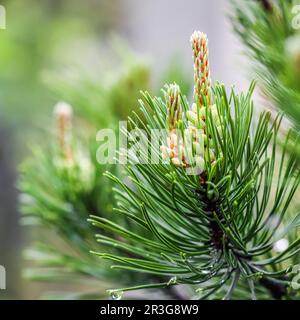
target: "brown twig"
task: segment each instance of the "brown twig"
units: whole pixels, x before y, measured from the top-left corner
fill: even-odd
[[[274,11],[273,10],[273,6],[270,0],[256,0],[259,1],[261,3],[265,11],[270,12]]]

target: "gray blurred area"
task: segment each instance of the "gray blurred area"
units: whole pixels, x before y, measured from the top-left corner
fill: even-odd
[[[6,291],[0,291],[0,298],[5,294],[6,297],[20,298],[20,258],[19,253],[21,229],[19,223],[19,218],[17,208],[16,171],[12,148],[12,142],[11,133],[0,124],[0,203],[0,264],[6,268]]]
[[[207,34],[209,39],[210,59],[212,76],[212,80],[223,82],[230,87],[235,84],[238,89],[246,89],[249,82],[245,80],[243,68],[245,63],[242,59],[241,54],[241,47],[232,31],[229,17],[230,11],[230,1],[226,0],[193,0],[187,1],[173,0],[142,0],[125,0],[120,3],[122,6],[121,32],[127,38],[134,49],[149,56],[156,73],[158,76],[170,60],[170,57],[174,54],[178,54],[178,64],[183,65],[188,70],[192,77],[192,56],[189,42],[190,36],[194,30],[199,30]]]

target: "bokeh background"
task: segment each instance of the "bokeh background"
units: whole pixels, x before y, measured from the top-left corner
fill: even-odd
[[[17,175],[19,163],[30,153],[30,146],[36,142],[41,143],[45,136],[40,133],[50,125],[53,106],[58,100],[49,87],[49,74],[53,73],[62,77],[71,68],[85,69],[92,74],[98,72],[98,64],[114,65],[108,49],[112,42],[131,51],[150,68],[151,91],[157,92],[166,80],[177,80],[185,84],[188,90],[193,71],[189,39],[192,32],[197,29],[207,33],[210,41],[210,59],[213,80],[224,82],[229,87],[234,84],[241,91],[248,86],[246,61],[241,54],[242,49],[232,31],[230,20],[230,2],[226,0],[191,0],[187,1],[173,0],[87,0],[10,0],[0,2],[6,9],[6,30],[0,30],[0,264],[5,266],[7,271],[7,290],[0,292],[0,298],[26,299],[39,297],[45,288],[46,284],[35,284],[23,279],[22,273],[26,265],[22,256],[22,250],[31,242],[32,233],[30,228],[21,227],[18,200]],[[101,77],[101,73],[94,76]]]

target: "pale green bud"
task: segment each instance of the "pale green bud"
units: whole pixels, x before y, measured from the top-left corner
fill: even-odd
[[[197,113],[198,108],[195,102],[194,104],[193,102],[192,107],[192,111],[196,113]]]
[[[171,160],[174,165],[177,166],[181,166],[182,163],[181,162],[178,158],[172,158]]]
[[[196,158],[195,156],[195,161],[196,167],[200,169],[202,171],[206,170],[205,169],[205,161],[203,157],[199,156],[197,156]]]
[[[198,120],[197,113],[194,112],[190,110],[186,112],[187,119],[194,125],[197,126],[198,122]]]
[[[180,93],[180,89],[178,85],[174,83],[175,84],[170,84],[165,86],[166,90],[165,97],[166,107],[168,111],[168,126],[169,130],[171,130],[175,129],[177,124],[181,117],[181,112]]]
[[[206,117],[206,107],[201,107],[199,111],[199,114],[201,119],[205,119]]]
[[[206,148],[205,155],[206,159],[212,161],[216,160],[215,159],[215,155],[212,149],[210,148]]]
[[[193,150],[194,154],[199,155],[203,155],[204,153],[204,144],[202,143],[197,142],[193,142]]]

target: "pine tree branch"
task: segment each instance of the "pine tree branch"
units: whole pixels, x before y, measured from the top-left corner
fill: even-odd
[[[204,204],[204,209],[210,219],[209,223],[210,235],[211,239],[209,244],[213,244],[214,249],[218,250],[222,250],[224,243],[224,234],[217,221],[213,217],[214,213],[216,213],[220,221],[223,221],[223,218],[221,214],[218,209],[220,205],[220,199],[209,199],[207,195],[207,187],[206,180],[207,178],[204,172],[200,177],[201,184],[200,188],[196,190],[196,193],[199,198],[199,200],[202,205]]]
[[[199,199],[202,204],[204,203],[204,208],[208,215],[211,219],[209,223],[210,233],[211,238],[209,244],[213,244],[214,250],[221,251],[228,247],[229,241],[222,229],[217,221],[213,219],[213,213],[217,213],[216,214],[220,222],[225,222],[221,212],[218,208],[221,203],[220,199],[209,199],[207,195],[207,191],[206,176],[204,172],[200,177],[200,180],[202,187],[196,190],[196,194],[198,195]],[[283,299],[287,294],[287,286],[283,284],[277,282],[269,278],[265,277],[259,281],[262,286],[269,291],[271,295],[274,299],[279,300]],[[249,264],[249,258],[246,259],[247,264]],[[244,257],[238,257],[244,260]]]
[[[140,103],[147,125],[138,119],[133,123],[135,128],[143,127],[150,138],[152,129],[167,129],[168,135],[160,146],[161,159],[170,160],[170,164],[127,166],[127,174],[131,177],[132,187],[112,175],[106,175],[119,185],[118,200],[125,215],[143,229],[130,229],[119,226],[107,219],[92,220],[93,224],[101,229],[121,235],[128,243],[123,248],[126,254],[95,253],[116,263],[115,268],[154,274],[164,277],[173,276],[168,282],[152,283],[128,288],[125,291],[152,288],[167,289],[173,278],[172,286],[180,284],[199,286],[196,291],[202,299],[209,297],[219,299],[226,290],[225,298],[249,298],[249,287],[252,299],[270,297],[276,299],[287,297],[287,279],[277,278],[290,273],[289,269],[277,270],[278,263],[282,261],[295,261],[299,243],[294,241],[281,255],[272,256],[278,229],[286,215],[287,209],[300,182],[300,175],[295,174],[294,158],[288,158],[284,149],[281,158],[277,158],[276,144],[280,122],[279,116],[270,125],[270,113],[261,113],[257,124],[253,125],[253,106],[251,98],[254,88],[253,83],[246,94],[237,95],[233,88],[229,96],[223,84],[210,88],[207,38],[202,32],[196,32],[190,37],[194,54],[195,102],[191,106],[181,93],[176,83],[165,87],[165,101],[145,93]],[[268,222],[274,218],[278,219],[275,227],[270,228]],[[130,164],[136,164],[136,156],[133,152],[129,159]],[[138,254],[138,258],[127,258],[127,251]],[[117,244],[105,238],[106,244],[110,247]],[[171,291],[174,298],[181,299],[177,292]],[[272,183],[278,181],[273,196]],[[191,135],[189,140],[184,134],[186,130]],[[289,230],[297,225],[291,221]],[[275,170],[280,167],[278,177]],[[274,266],[274,272],[267,271]],[[145,150],[144,157],[150,156]],[[270,258],[266,259],[266,254],[270,254]]]

